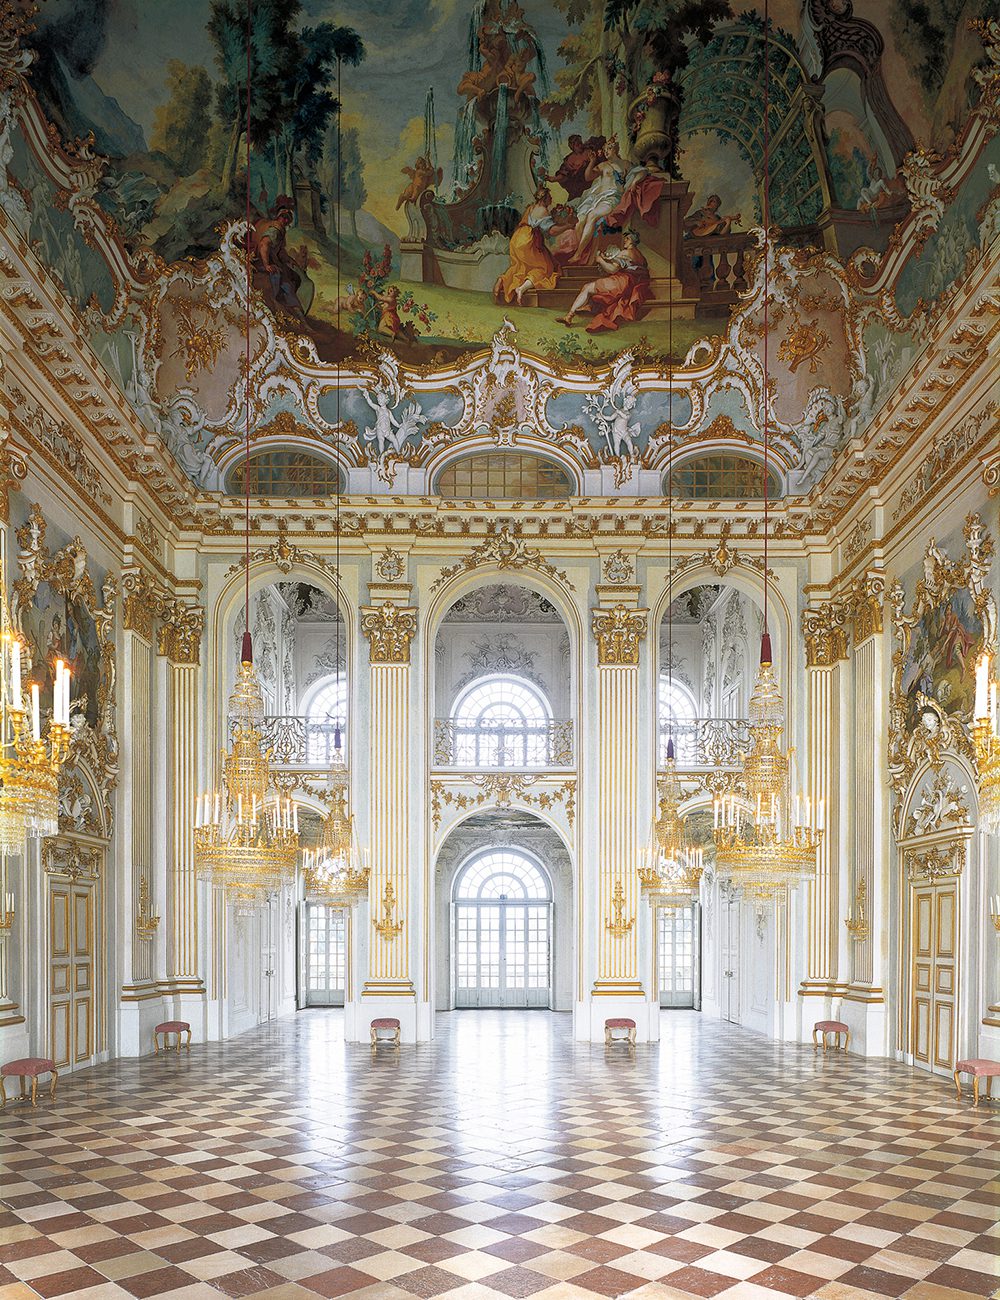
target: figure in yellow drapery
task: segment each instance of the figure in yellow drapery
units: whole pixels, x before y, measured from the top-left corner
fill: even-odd
[[[555,288],[558,278],[558,269],[545,241],[546,234],[557,234],[566,229],[565,225],[557,225],[552,213],[552,195],[546,186],[539,186],[535,191],[532,202],[525,210],[517,227],[511,235],[509,249],[510,264],[505,272],[498,278],[494,287],[494,300],[509,303],[513,301],[522,306],[523,294],[530,288],[543,290]]]

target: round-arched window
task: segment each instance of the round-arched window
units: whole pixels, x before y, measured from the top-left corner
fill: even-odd
[[[346,674],[340,673],[322,679],[313,686],[303,701],[303,710],[305,717],[307,761],[312,764],[329,763],[341,760],[346,748],[347,683]],[[337,750],[338,738],[341,744],[339,754]]]
[[[548,900],[551,895],[550,884],[544,872],[532,858],[515,848],[487,850],[473,858],[456,880],[454,895],[457,901]]]
[[[343,477],[338,466],[331,461],[294,449],[268,449],[249,456],[249,495],[253,497],[316,498],[333,495],[344,487]],[[241,460],[227,474],[226,489],[230,494],[242,496],[244,492],[245,461]]]
[[[529,681],[512,675],[490,675],[473,681],[455,700],[451,718],[454,760],[458,765],[476,767],[523,767],[550,765],[551,709],[542,692]]]
[[[661,765],[666,761],[668,740],[673,738],[675,746],[675,758],[679,764],[689,765],[697,762],[698,745],[697,728],[697,706],[691,691],[681,682],[667,674],[661,672],[658,689],[659,742],[659,760]]]
[[[673,469],[673,495],[678,498],[702,500],[758,500],[764,497],[764,466],[752,457],[731,453],[712,453],[688,459]],[[772,469],[768,476],[768,498],[781,497],[781,482]]]
[[[529,453],[501,452],[472,454],[451,462],[438,475],[435,488],[438,495],[459,499],[546,500],[566,498],[574,494],[575,486],[569,473],[561,465]]]

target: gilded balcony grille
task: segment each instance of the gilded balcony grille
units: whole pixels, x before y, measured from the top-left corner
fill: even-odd
[[[299,715],[266,715],[260,725],[262,749],[272,751],[271,763],[277,766],[302,767],[311,766],[328,767],[342,757],[347,745],[346,727],[341,727],[341,751],[338,756],[336,749],[336,722],[330,718],[321,720]]]
[[[434,765],[440,767],[480,768],[486,769],[557,768],[572,767],[574,762],[573,724],[571,720],[482,720],[466,722],[440,718],[434,720]]]
[[[706,768],[736,768],[741,763],[740,752],[747,747],[749,739],[749,724],[746,718],[704,718],[691,721],[660,722],[658,756],[660,768],[665,765],[667,743],[670,738],[674,739],[677,770]]]

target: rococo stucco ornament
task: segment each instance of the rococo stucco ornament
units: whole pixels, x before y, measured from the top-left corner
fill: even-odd
[[[398,606],[390,601],[379,606],[362,608],[361,631],[369,641],[370,661],[371,665],[408,665],[410,661],[410,645],[417,628],[417,609]]]
[[[570,589],[574,589],[565,572],[558,569],[546,559],[537,548],[529,547],[523,537],[504,523],[498,530],[491,532],[484,541],[455,565],[443,569],[431,587],[431,591],[436,590],[458,573],[490,565],[500,570],[517,570],[532,569],[558,581]]]
[[[971,732],[972,717],[949,711],[928,690],[918,685],[908,696],[902,682],[912,633],[926,614],[963,589],[967,591],[982,628],[984,645],[997,647],[997,603],[989,584],[989,566],[995,548],[978,513],[968,515],[964,524],[965,554],[958,560],[949,560],[932,537],[928,542],[923,561],[923,575],[917,583],[911,612],[905,613],[906,593],[898,579],[889,589],[894,637],[897,643],[892,656],[892,679],[889,702],[888,770],[893,797],[892,827],[899,838],[902,807],[913,775],[923,763],[939,771],[948,755],[958,756],[974,767],[975,755]]]
[[[625,605],[617,605],[610,609],[595,609],[592,614],[592,630],[597,642],[598,662],[601,667],[637,667],[639,663],[640,644],[648,632],[648,609],[635,610]]]

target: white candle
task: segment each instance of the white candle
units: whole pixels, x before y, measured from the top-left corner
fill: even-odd
[[[977,662],[975,673],[975,701],[974,718],[978,720],[987,717],[989,707],[988,700],[990,659],[988,653],[984,651]]]
[[[719,825],[719,801],[717,797],[713,801],[713,829],[718,829]]]
[[[33,682],[30,689],[31,693],[32,733],[32,738],[37,742],[40,738],[39,688],[38,683]]]
[[[63,704],[63,723],[68,727],[70,723],[70,688],[72,673],[67,665],[64,673],[63,680],[64,697]]]
[[[10,689],[11,699],[11,706],[15,709],[20,710],[22,706],[21,661],[21,646],[18,639],[13,638],[11,645],[11,685]]]
[[[818,802],[818,806],[817,829],[821,831],[825,829],[825,812],[824,799],[822,796]]]
[[[293,828],[296,836],[299,832],[297,803],[293,807]]]
[[[997,698],[998,686],[996,681],[990,683],[990,693],[989,716],[993,721],[995,730],[998,722]]]

